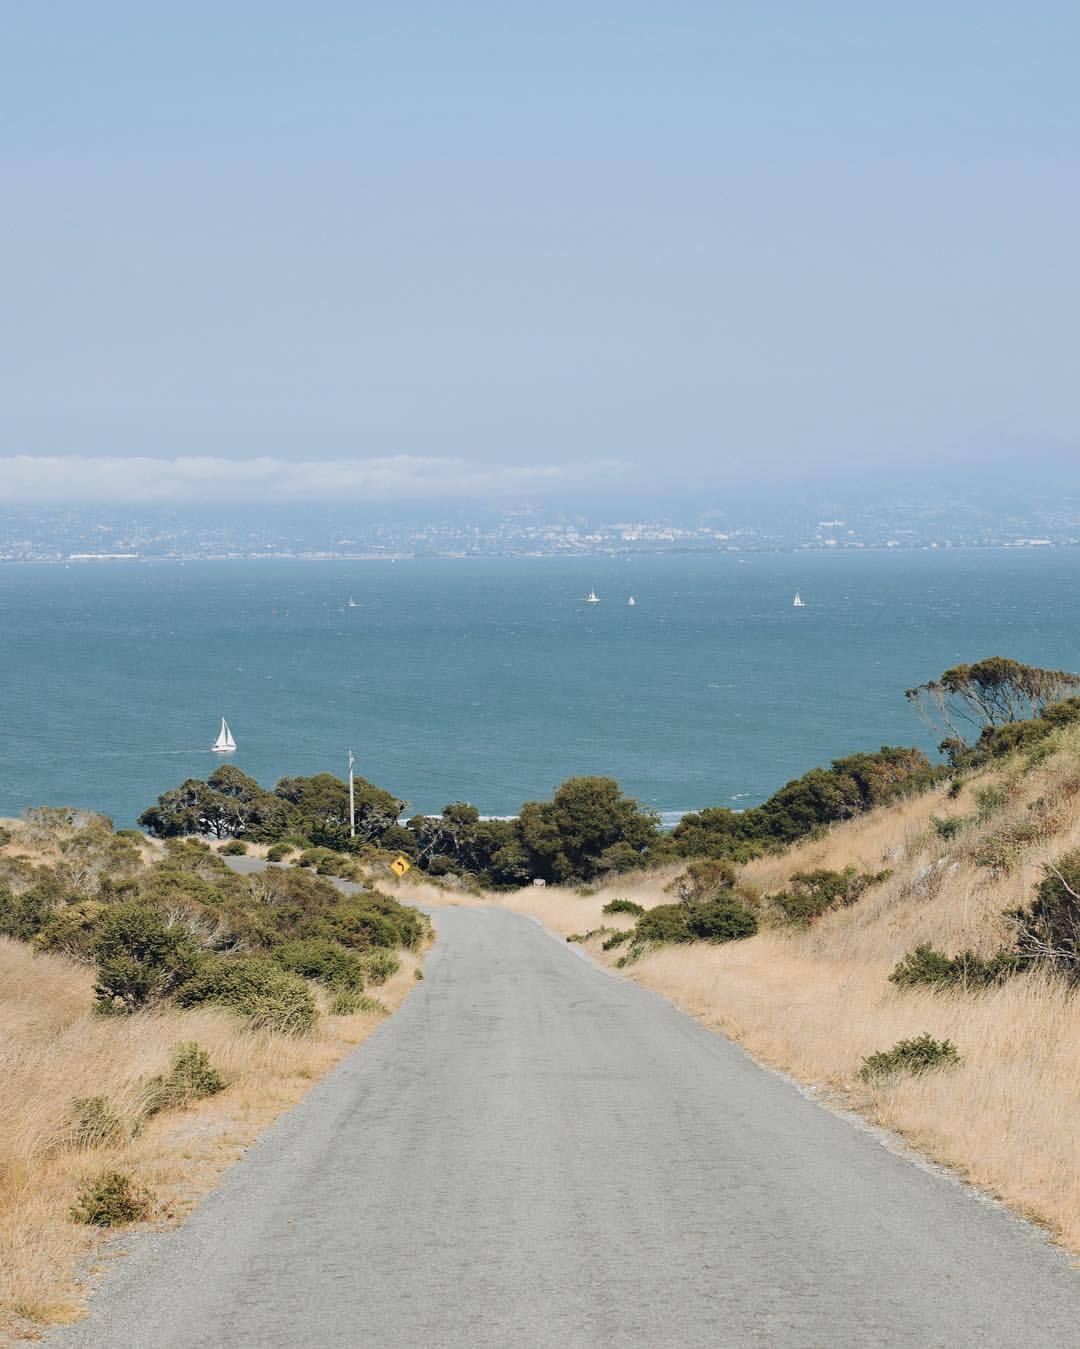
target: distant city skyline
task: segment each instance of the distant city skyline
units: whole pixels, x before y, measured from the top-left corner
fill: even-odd
[[[123,503],[71,506],[0,506],[0,562],[283,557],[400,557],[569,556],[672,552],[735,552],[982,547],[1047,547],[1080,545],[1080,494],[1000,494],[996,499],[944,492],[935,497],[786,495],[763,492],[710,500],[702,496],[644,502],[633,499],[536,499],[502,507],[466,501],[295,503],[212,502],[166,506]]]

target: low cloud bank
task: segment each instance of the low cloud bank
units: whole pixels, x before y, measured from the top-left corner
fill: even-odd
[[[232,459],[196,456],[172,458],[96,456],[15,456],[0,458],[0,504],[205,503],[228,491],[247,501],[272,502],[459,498],[463,499],[597,487],[626,469],[616,461],[589,461],[574,465],[537,465],[505,466],[481,464],[458,458],[403,456],[349,460],[339,459],[292,461],[271,457]]]

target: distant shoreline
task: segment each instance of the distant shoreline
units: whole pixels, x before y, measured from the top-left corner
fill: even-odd
[[[44,557],[13,557],[0,555],[0,565],[82,566],[195,563],[274,562],[397,562],[401,561],[618,560],[639,557],[691,557],[744,558],[758,556],[844,555],[979,552],[1047,552],[1080,548],[1080,540],[1031,539],[1006,542],[841,545],[834,547],[810,545],[782,547],[628,549],[597,551],[536,552],[516,551],[472,553],[457,552],[333,553],[195,553],[191,554],[81,553]]]

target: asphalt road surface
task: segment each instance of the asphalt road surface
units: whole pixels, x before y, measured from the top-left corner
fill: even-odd
[[[248,1346],[370,1346],[374,1349],[530,1349],[905,1346],[1055,1346],[1080,1345],[1080,1274],[1034,1230],[950,1180],[891,1152],[877,1135],[827,1111],[653,994],[600,969],[527,919],[496,909],[449,909],[436,914],[440,936],[423,981],[394,1016],[267,1133],[179,1231],[133,1239],[93,1296],[89,1318],[52,1336],[60,1345],[185,1349]]]

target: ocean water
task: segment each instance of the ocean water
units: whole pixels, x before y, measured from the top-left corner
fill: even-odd
[[[0,815],[41,803],[92,806],[127,826],[163,790],[190,776],[206,776],[222,760],[208,751],[224,714],[240,746],[230,760],[268,785],[285,775],[343,770],[350,746],[361,774],[407,798],[412,810],[435,811],[451,800],[470,800],[486,814],[507,814],[576,773],[605,773],[667,816],[708,805],[750,806],[815,764],[880,743],[934,745],[906,703],[903,690],[958,662],[998,653],[1054,667],[1080,668],[1080,553],[1077,549],[579,559],[36,565],[0,565]],[[593,586],[603,602],[582,603]],[[807,607],[792,608],[797,587]]]

